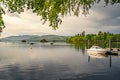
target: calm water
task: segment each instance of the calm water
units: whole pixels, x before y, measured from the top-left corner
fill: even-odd
[[[48,44],[50,43],[45,44],[35,43],[34,45],[19,43],[6,43],[0,42],[0,80],[120,80],[120,56],[116,56],[100,55],[93,57],[92,55],[88,55],[85,50],[80,50],[76,49],[70,45],[65,43],[56,43],[53,45]]]

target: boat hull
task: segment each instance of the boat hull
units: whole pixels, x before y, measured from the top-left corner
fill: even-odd
[[[108,51],[106,49],[98,50],[93,50],[89,49],[88,48],[87,53],[100,53],[104,54]]]

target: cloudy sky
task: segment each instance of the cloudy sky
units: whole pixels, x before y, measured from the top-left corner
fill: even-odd
[[[63,18],[63,22],[62,23],[57,30],[52,30],[51,26],[50,28],[47,22],[44,26],[40,20],[41,18],[35,14],[34,14],[30,11],[29,10],[24,12],[25,13],[17,14],[16,13],[12,14],[8,13],[8,12],[4,15],[3,16],[5,23],[6,27],[3,31],[1,35],[1,37],[4,37],[14,35],[44,35],[49,34],[66,35],[73,35],[83,32],[81,31],[85,31],[88,35],[88,33],[97,33],[99,31],[107,31],[115,33],[120,33],[120,9],[119,11],[120,6],[119,4],[113,5],[111,5],[104,7],[104,4],[96,4],[96,5],[92,7],[92,8],[87,16],[85,16],[81,14],[80,15],[79,17],[73,16],[67,16]]]

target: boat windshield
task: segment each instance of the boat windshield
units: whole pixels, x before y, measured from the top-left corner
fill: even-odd
[[[92,46],[91,49],[103,49],[101,47],[97,46]]]

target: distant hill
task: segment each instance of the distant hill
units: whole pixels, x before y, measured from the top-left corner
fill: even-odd
[[[53,35],[42,35],[44,36],[34,37],[26,40],[29,41],[40,41],[44,39],[49,42],[54,42],[52,41],[57,42],[62,42],[66,41],[67,37],[65,36]]]
[[[26,35],[22,35],[20,36],[11,36],[4,38],[1,39],[1,41],[19,41],[28,39],[36,36],[36,37],[40,37],[35,35],[34,36]]]
[[[67,38],[67,36],[51,35],[42,35],[44,36],[32,35],[33,36],[29,35],[23,35],[21,36],[12,36],[0,39],[2,40],[0,41],[19,41],[26,40],[28,42],[39,42],[44,39],[49,42],[54,42],[52,41],[57,42],[65,42]]]

